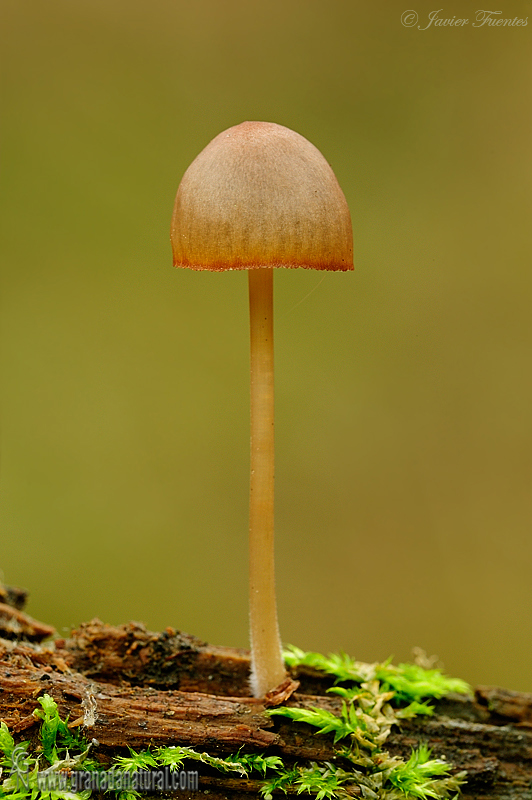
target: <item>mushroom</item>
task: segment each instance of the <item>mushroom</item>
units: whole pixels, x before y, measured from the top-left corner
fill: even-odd
[[[353,270],[353,253],[351,219],[344,195],[331,168],[316,147],[298,133],[278,124],[263,122],[244,122],[217,135],[197,157],[184,174],[176,196],[171,228],[174,266],[202,270],[248,270],[249,282],[251,371],[251,436],[249,545],[250,595],[251,688],[256,697],[261,697],[279,685],[286,677],[277,620],[274,571],[274,373],[273,350],[273,267],[299,267],[339,271]]]

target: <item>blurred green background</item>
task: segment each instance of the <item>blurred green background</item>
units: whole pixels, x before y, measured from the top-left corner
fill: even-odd
[[[282,640],[324,652],[342,649],[362,660],[410,658],[414,645],[440,657],[448,671],[469,681],[532,690],[532,487],[531,68],[532,4],[518,0],[503,4],[503,17],[529,18],[526,27],[474,27],[476,3],[448,4],[438,16],[470,18],[465,27],[425,27],[434,4],[415,2],[420,24],[407,28],[400,22],[406,3],[220,0],[1,0],[2,118],[1,217],[2,231],[2,443],[0,564],[5,582],[31,589],[30,613],[64,630],[96,615],[111,624],[139,619],[155,630],[171,625],[220,645],[247,646],[248,346],[246,276],[173,270],[168,230],[175,191],[187,165],[217,132],[247,119],[275,121],[299,131],[321,150],[337,174],[353,213],[356,272],[342,274],[279,270],[276,275],[277,452],[277,579]]]

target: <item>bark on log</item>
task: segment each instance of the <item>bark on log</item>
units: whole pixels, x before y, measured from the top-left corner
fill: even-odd
[[[333,760],[335,753],[331,736],[316,735],[311,727],[265,716],[262,702],[251,697],[248,687],[249,659],[247,651],[211,646],[195,638],[169,629],[162,633],[152,633],[136,622],[113,628],[97,620],[81,625],[68,640],[59,639],[49,646],[31,642],[0,640],[0,716],[15,734],[25,739],[37,736],[37,721],[33,715],[39,694],[48,693],[57,701],[62,717],[68,715],[71,727],[83,727],[86,736],[98,741],[95,752],[104,759],[127,746],[138,750],[152,745],[189,745],[213,755],[223,755],[239,750],[281,754],[288,760]],[[391,754],[409,756],[412,747],[426,741],[435,756],[446,758],[456,771],[467,770],[468,780],[462,791],[464,799],[530,800],[532,796],[532,695],[489,687],[478,687],[473,698],[450,696],[436,703],[436,716],[403,721],[400,728],[394,728],[385,746]],[[300,683],[299,690],[289,698],[286,705],[340,710],[341,699],[324,693],[333,681],[307,668],[292,675]],[[258,797],[258,782],[206,772],[200,777],[200,789],[209,790],[210,799]]]

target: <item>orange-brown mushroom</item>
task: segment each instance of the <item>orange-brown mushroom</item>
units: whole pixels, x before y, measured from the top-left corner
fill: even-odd
[[[260,697],[280,684],[285,676],[277,619],[274,571],[274,376],[273,353],[273,267],[299,267],[340,271],[353,270],[352,230],[349,210],[343,193],[332,170],[322,155],[307,139],[285,127],[267,122],[245,122],[221,133],[210,142],[185,172],[177,193],[171,227],[174,266],[213,271],[247,269],[249,278],[251,373],[250,577],[250,631],[252,662],[251,686],[255,696]]]

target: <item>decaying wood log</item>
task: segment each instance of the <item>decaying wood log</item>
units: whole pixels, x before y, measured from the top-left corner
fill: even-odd
[[[29,642],[0,640],[0,716],[17,736],[28,739],[37,735],[37,721],[33,715],[39,695],[47,693],[57,701],[62,716],[69,716],[70,727],[81,727],[88,738],[96,740],[95,753],[104,759],[128,746],[138,750],[153,745],[189,745],[213,755],[223,755],[239,750],[281,755],[289,761],[332,760],[336,756],[331,736],[315,735],[313,728],[266,716],[262,702],[251,697],[248,687],[249,657],[247,651],[211,646],[195,638],[169,629],[160,634],[147,631],[139,622],[113,627],[94,620],[79,627],[69,639],[59,639],[47,646]],[[445,757],[456,771],[467,770],[468,780],[463,789],[464,800],[487,798],[523,800],[532,798],[532,696],[491,687],[478,687],[474,697],[450,696],[436,703],[436,716],[405,721],[392,731],[386,745],[391,754],[409,757],[411,748],[425,741],[437,757]],[[301,684],[285,704],[302,707],[322,707],[339,712],[341,699],[325,693],[332,681],[311,669],[300,669],[291,676]],[[209,799],[258,797],[258,782],[214,774],[207,771],[200,778],[201,789],[209,791]]]

